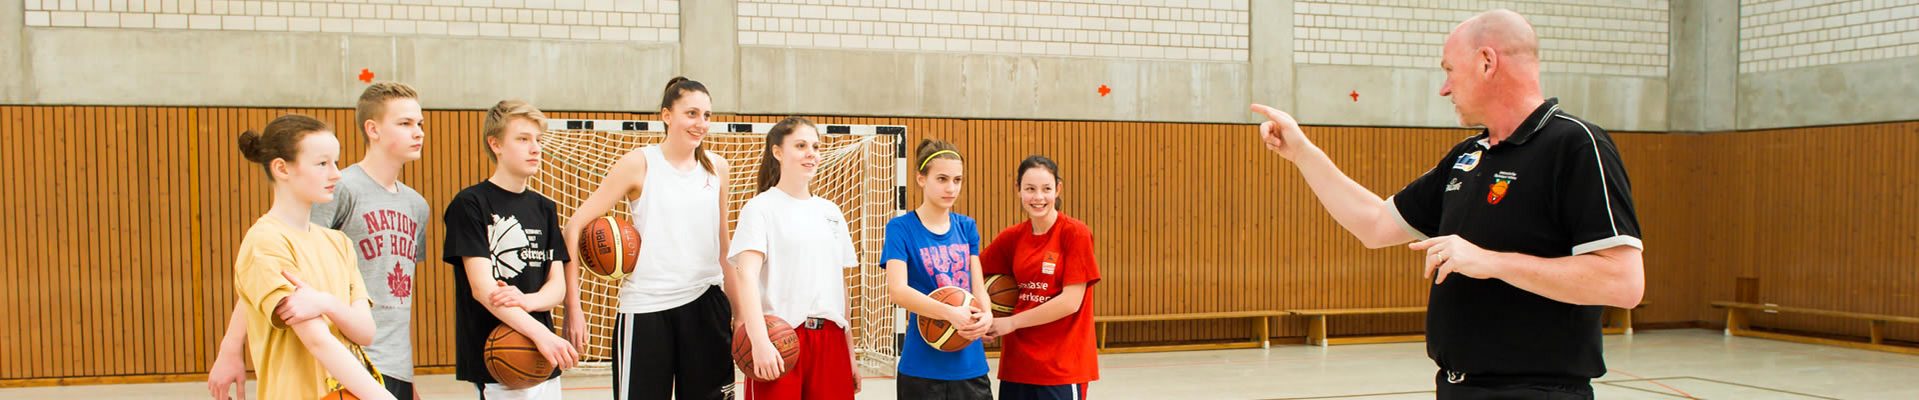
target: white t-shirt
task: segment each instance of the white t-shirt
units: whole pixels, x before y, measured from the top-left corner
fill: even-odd
[[[619,313],[651,313],[670,309],[690,303],[712,287],[724,282],[719,263],[719,201],[723,181],[696,164],[690,171],[676,170],[663,156],[658,146],[649,146],[641,149],[648,166],[640,197],[632,201],[628,208],[642,240],[634,273],[623,279],[619,293]]]
[[[859,261],[851,241],[846,218],[838,205],[819,197],[798,199],[776,188],[762,193],[747,202],[740,212],[728,257],[736,262],[739,254],[748,251],[760,251],[767,257],[758,279],[762,297],[762,310],[768,315],[777,316],[796,327],[807,318],[829,319],[843,327],[848,326],[844,269],[857,267]]]

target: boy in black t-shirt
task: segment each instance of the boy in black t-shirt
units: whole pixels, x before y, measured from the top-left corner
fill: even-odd
[[[460,191],[443,213],[447,230],[443,260],[455,267],[456,315],[456,379],[475,383],[484,399],[560,399],[559,370],[573,367],[579,356],[573,345],[553,332],[550,310],[563,303],[565,292],[562,263],[570,259],[562,234],[554,201],[528,189],[527,182],[540,169],[541,157],[539,138],[543,131],[544,114],[524,101],[510,100],[500,102],[488,112],[484,125],[486,154],[497,163],[492,177]],[[482,358],[488,334],[503,323],[530,338],[547,361],[558,367],[548,381],[529,388],[509,390],[496,383]]]

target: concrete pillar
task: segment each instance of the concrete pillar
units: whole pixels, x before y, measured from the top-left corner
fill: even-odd
[[[1707,132],[1730,131],[1736,129],[1738,90],[1739,4],[1732,1],[1676,1],[1671,4],[1671,34],[1668,109],[1670,132]]]
[[[22,0],[0,0],[0,104],[25,104],[29,99],[31,91],[28,85],[30,81],[23,36],[26,32],[23,19],[24,7]]]
[[[738,112],[740,108],[740,71],[739,64],[737,14],[738,2],[734,0],[680,1],[680,51],[679,74],[699,81],[706,85],[713,98],[713,106],[716,112]],[[658,77],[655,91],[662,89],[668,77]]]
[[[1272,1],[1250,1],[1250,55],[1250,98],[1252,102],[1263,104],[1291,112],[1295,112],[1294,24],[1294,0],[1276,0]],[[1263,121],[1263,118],[1249,112],[1245,113],[1248,121]]]

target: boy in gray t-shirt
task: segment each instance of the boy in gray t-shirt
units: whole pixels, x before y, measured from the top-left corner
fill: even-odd
[[[405,84],[385,82],[370,85],[359,98],[355,118],[368,146],[364,159],[343,171],[332,202],[314,205],[310,221],[324,228],[342,230],[353,243],[356,262],[368,289],[376,331],[373,342],[362,350],[381,375],[386,388],[398,399],[414,399],[411,324],[416,264],[425,259],[427,223],[432,220],[425,198],[398,180],[404,164],[420,159],[424,136],[423,115],[416,91]],[[224,399],[231,385],[240,384],[237,391],[244,392],[244,316],[236,308],[209,374],[208,385],[215,399]]]

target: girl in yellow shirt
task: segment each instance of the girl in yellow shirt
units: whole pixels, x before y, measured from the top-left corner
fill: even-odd
[[[342,387],[361,399],[392,399],[365,362],[350,349],[370,343],[375,331],[363,280],[352,261],[353,252],[344,233],[308,223],[312,204],[330,201],[341,176],[338,167],[340,144],[327,124],[310,117],[290,113],[275,119],[260,133],[248,130],[239,139],[239,148],[248,160],[261,165],[273,183],[273,202],[270,210],[249,228],[240,246],[235,265],[235,290],[246,310],[234,319],[245,319],[247,345],[260,381],[258,399],[315,399]]]

